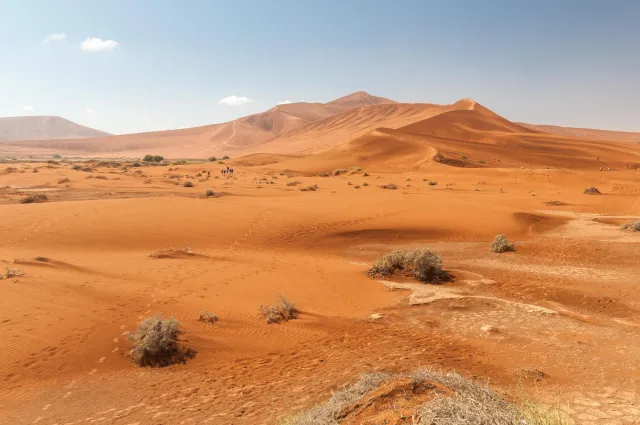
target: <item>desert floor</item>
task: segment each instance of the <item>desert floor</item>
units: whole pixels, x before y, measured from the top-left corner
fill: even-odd
[[[401,371],[429,365],[486,381],[510,398],[526,396],[565,409],[577,424],[636,424],[640,417],[640,233],[621,231],[619,226],[640,214],[640,174],[636,169],[608,171],[525,167],[501,168],[457,168],[433,162],[410,173],[361,172],[319,178],[287,170],[287,161],[229,162],[235,169],[234,177],[221,177],[219,163],[129,168],[90,165],[93,171],[72,170],[72,163],[0,164],[0,269],[21,269],[25,275],[0,281],[0,424],[276,424],[292,414],[327,398],[332,391],[369,370]],[[199,352],[189,363],[163,368],[139,368],[130,361],[126,334],[142,319],[157,313],[177,318],[183,326],[185,344]],[[440,285],[378,281],[365,272],[377,256],[397,247],[426,246],[439,252],[454,281]],[[282,324],[267,324],[258,313],[259,305],[272,303],[282,293],[302,311],[298,319]],[[489,251],[490,240],[502,232],[518,245],[515,252],[496,254]],[[189,245],[192,253],[152,259],[149,253]],[[18,201],[33,192],[44,192],[50,199],[44,203],[22,204]],[[200,310],[212,311],[221,318],[213,325],[197,321]],[[582,194],[589,186],[597,186],[602,195]],[[399,186],[395,191],[378,187],[389,182]],[[222,196],[205,198],[208,187]],[[317,183],[317,191],[299,190]]]

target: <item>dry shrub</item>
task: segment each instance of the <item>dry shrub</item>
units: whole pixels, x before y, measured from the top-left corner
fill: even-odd
[[[502,253],[511,251],[515,251],[515,247],[513,243],[509,243],[505,235],[499,234],[501,235],[496,235],[490,247],[492,252],[497,253]]]
[[[363,374],[358,382],[334,392],[328,401],[284,421],[283,425],[334,425],[342,422],[352,414],[364,411],[366,407],[362,403],[379,388],[385,384],[398,379],[410,379],[413,387],[421,387],[432,390],[435,395],[424,402],[417,402],[409,423],[417,425],[567,425],[571,423],[562,413],[548,410],[544,411],[531,402],[520,406],[506,401],[486,385],[469,380],[454,372],[441,373],[428,369],[421,369],[413,373],[407,374],[369,373]],[[382,406],[386,401],[373,399],[373,404],[378,400]],[[389,406],[390,413],[395,406]]]
[[[153,252],[149,254],[149,257],[154,258],[175,258],[183,256],[192,256],[193,254],[192,250],[190,245],[185,245],[184,247],[178,248],[171,248],[162,250],[158,250]]]
[[[345,168],[341,168],[333,170],[332,174],[333,176],[337,176],[341,174],[346,173],[348,170]]]
[[[220,195],[216,193],[211,189],[207,189],[206,193],[205,191],[205,196],[208,197],[219,197]]]
[[[45,202],[49,199],[48,198],[45,194],[32,194],[21,200],[21,203],[25,204],[34,203],[40,203]]]
[[[49,258],[42,256],[36,256],[35,259],[35,261],[44,262],[48,262],[49,260]]]
[[[95,179],[104,180],[108,180],[108,178],[106,176],[102,175],[98,175],[94,177]]]
[[[444,279],[446,276],[442,269],[442,262],[441,258],[436,252],[423,248],[418,249],[400,250],[395,250],[382,256],[376,260],[372,267],[368,270],[368,274],[373,277],[386,277],[390,276],[397,271],[404,271],[408,272],[416,279],[423,282],[432,282],[436,283]]]
[[[434,186],[438,184],[437,181],[429,181],[428,184],[430,186]]]
[[[179,179],[183,177],[183,175],[177,174],[172,174],[167,177],[170,179]]]
[[[70,179],[69,179],[65,177],[66,178],[62,178],[58,180],[58,184],[62,184],[69,183],[70,181]]]
[[[296,308],[294,303],[288,300],[281,294],[277,299],[275,305],[260,305],[260,313],[266,320],[268,324],[285,322],[296,318],[298,311]]]
[[[637,220],[632,222],[623,224],[621,227],[622,230],[630,230],[635,232],[639,232],[640,230],[640,220]]]
[[[381,187],[379,188],[385,189],[396,190],[398,186],[393,183],[389,183],[389,184],[379,186]]]
[[[570,205],[562,201],[552,200],[550,201],[545,201],[544,204],[548,206],[563,206]]]
[[[366,181],[365,183],[364,181],[363,186],[368,186],[369,185]]]
[[[595,187],[592,187],[585,189],[583,193],[586,194],[591,194],[589,195],[597,194],[601,194],[601,192]]]
[[[195,351],[182,348],[179,343],[179,336],[184,333],[180,328],[180,324],[175,318],[163,319],[159,316],[156,316],[145,319],[139,323],[135,331],[128,334],[128,339],[132,346],[130,353],[135,362],[140,366],[162,367],[177,363],[184,363],[188,358],[192,358],[195,354]]]
[[[6,271],[4,276],[9,279],[10,278],[20,277],[25,275],[25,273],[23,270],[19,269],[6,268]]]
[[[145,179],[144,183],[146,184],[150,184],[152,183],[152,179],[150,178],[146,179]]]
[[[185,181],[183,186],[186,187],[194,187],[194,184],[190,181]]]
[[[331,175],[328,173],[324,172],[317,175],[320,177],[328,177]]]
[[[299,181],[289,181],[291,182],[287,182],[287,186],[296,186],[302,182]]]
[[[309,191],[316,191],[318,189],[318,185],[315,184],[313,185],[301,188],[299,189],[304,192]]]
[[[213,324],[219,320],[218,316],[208,311],[203,311],[201,312],[200,312],[198,320],[202,322],[205,322]]]

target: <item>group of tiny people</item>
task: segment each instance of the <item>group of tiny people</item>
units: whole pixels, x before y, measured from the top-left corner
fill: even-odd
[[[226,170],[224,167],[221,171],[221,174],[224,176],[229,175],[233,175],[234,170],[228,166],[227,165]]]

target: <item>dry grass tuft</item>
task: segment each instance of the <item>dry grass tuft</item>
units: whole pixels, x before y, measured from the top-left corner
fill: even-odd
[[[291,182],[287,182],[287,186],[296,186],[302,182],[299,181],[289,181]]]
[[[506,252],[515,251],[515,246],[513,243],[509,243],[506,236],[501,234],[496,236],[490,246],[492,252],[497,253],[502,253]]]
[[[194,186],[193,182],[189,181],[185,181],[183,185],[185,187],[194,187]]]
[[[268,324],[285,322],[296,318],[298,311],[296,308],[294,303],[286,299],[284,296],[280,295],[277,299],[275,305],[260,305],[260,313],[266,320]]]
[[[440,256],[433,251],[423,248],[418,249],[400,250],[395,250],[382,256],[376,260],[372,267],[368,270],[368,274],[373,277],[386,277],[390,276],[397,271],[404,271],[408,272],[415,278],[420,281],[437,283],[444,279],[446,276],[442,269],[442,261]]]
[[[180,324],[175,318],[163,319],[159,316],[148,318],[139,323],[135,331],[128,334],[128,338],[132,346],[130,353],[135,362],[140,366],[162,367],[177,363],[184,363],[187,359],[191,358],[195,355],[195,351],[182,348],[179,344],[179,336],[184,333],[180,328]]]
[[[6,271],[4,277],[8,279],[13,278],[20,277],[25,275],[25,273],[23,270],[19,269],[6,268]]]
[[[632,222],[623,224],[621,227],[622,230],[630,230],[635,232],[639,232],[640,230],[640,220],[637,220]]]
[[[397,185],[396,185],[393,183],[388,183],[390,184],[382,185],[379,187],[383,189],[388,189],[393,190],[397,189]]]
[[[586,194],[591,194],[589,195],[597,194],[601,194],[601,192],[595,187],[592,187],[585,189],[583,193]]]
[[[324,172],[317,175],[320,177],[328,177],[331,175],[328,173]]]
[[[149,254],[149,257],[158,259],[163,258],[175,258],[183,256],[189,256],[194,255],[190,245],[185,245],[184,247],[178,248],[171,248],[162,250],[158,250],[153,252]]]
[[[58,184],[62,184],[69,183],[70,181],[70,179],[69,179],[65,177],[66,178],[62,178],[58,180]]]
[[[42,256],[36,256],[35,259],[35,261],[44,262],[48,262],[49,260],[49,258]]]
[[[21,203],[25,204],[34,203],[40,203],[45,202],[49,199],[46,195],[42,194],[32,194],[21,200]]]
[[[218,316],[213,313],[207,311],[204,311],[200,312],[198,320],[202,322],[205,322],[213,324],[219,320]]]
[[[344,173],[348,172],[349,171],[345,168],[341,168],[333,170],[332,174],[333,176],[337,176]]]
[[[552,200],[550,201],[545,201],[544,204],[548,206],[563,206],[570,205],[562,201]]]
[[[316,191],[318,189],[318,185],[316,184],[313,185],[301,188],[300,187],[300,191],[306,192],[307,191]]]

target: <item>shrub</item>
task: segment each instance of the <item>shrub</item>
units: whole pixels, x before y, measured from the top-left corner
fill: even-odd
[[[585,189],[583,193],[586,194],[591,194],[589,195],[597,194],[601,194],[601,192],[595,187],[592,187]]]
[[[216,162],[217,160],[218,159],[214,156],[207,159],[209,160],[207,161],[212,162]]]
[[[194,187],[194,184],[190,181],[185,181],[183,186],[186,187]]]
[[[296,186],[302,182],[299,181],[289,181],[291,182],[287,182],[287,186]]]
[[[128,334],[128,338],[132,346],[130,353],[135,362],[140,366],[162,367],[177,363],[184,363],[196,353],[192,350],[182,348],[179,344],[179,336],[184,333],[180,328],[180,324],[175,318],[163,319],[159,316],[148,318],[139,323],[135,331]]]
[[[284,296],[280,295],[277,299],[275,304],[273,305],[260,306],[260,312],[269,324],[274,323],[278,323],[288,321],[296,318],[298,312],[294,303],[286,299]]]
[[[207,322],[213,324],[219,320],[219,318],[214,314],[210,312],[206,311],[202,311],[199,315],[199,319],[198,320],[202,322]]]
[[[545,201],[544,204],[550,206],[563,206],[568,205],[568,204],[562,201],[552,200],[550,201]]]
[[[187,161],[185,160],[177,160],[172,163],[172,165],[186,165],[187,163]]]
[[[133,163],[132,166],[133,167],[140,167],[143,165],[141,164],[137,161]]]
[[[32,194],[21,200],[21,203],[25,204],[46,202],[48,199],[47,195],[41,194]]]
[[[369,185],[366,181],[365,183],[364,181],[363,186],[368,186]]]
[[[218,195],[211,189],[207,189],[206,193],[205,191],[205,196],[208,197],[214,197]]]
[[[379,186],[383,189],[397,190],[397,186],[395,184],[392,183],[388,184]]]
[[[635,232],[639,232],[640,230],[640,220],[636,220],[636,221],[628,223],[623,224],[621,227],[622,230],[630,230]]]
[[[428,184],[430,186],[434,186],[438,184],[437,181],[429,181]]]
[[[7,279],[24,276],[25,274],[25,272],[20,269],[16,269],[6,268],[6,271],[5,276]]]
[[[369,175],[366,171],[364,174],[363,172],[363,177],[368,177]]]
[[[329,177],[330,175],[329,173],[323,172],[317,175],[320,177]]]
[[[54,154],[52,157],[52,158],[57,159],[62,159],[62,156],[59,154]]]
[[[155,155],[154,157],[153,155],[153,162],[158,163],[163,161],[164,159],[164,157],[159,155]]]
[[[108,178],[106,176],[102,175],[98,175],[94,177],[95,179],[104,180],[108,180]]]
[[[150,154],[148,154],[144,156],[143,161],[146,162],[153,162],[154,160],[154,156]]]
[[[49,258],[42,256],[36,256],[35,259],[36,261],[43,262],[48,262],[49,260]]]
[[[183,175],[177,174],[172,174],[167,177],[170,179],[179,179],[183,177]]]
[[[230,158],[231,157],[224,155],[226,156],[224,156],[220,159],[225,160],[229,160]]]
[[[492,252],[497,253],[501,253],[511,251],[515,251],[515,247],[514,244],[508,242],[507,237],[501,234],[495,237],[490,247]]]
[[[302,191],[316,191],[318,189],[318,185],[315,185],[314,183],[314,185],[301,188],[299,189]]]
[[[410,273],[418,280],[424,282],[439,282],[444,276],[442,269],[442,261],[440,256],[433,251],[423,248],[418,249],[402,250],[395,250],[378,258],[368,272],[370,276],[375,277],[379,276],[383,277],[387,277],[398,271],[406,271]]]
[[[332,174],[333,176],[337,176],[341,174],[346,173],[348,170],[344,168],[341,168],[333,170]]]
[[[70,181],[70,179],[69,179],[65,177],[66,178],[62,178],[58,180],[58,184],[62,184],[69,183]]]

